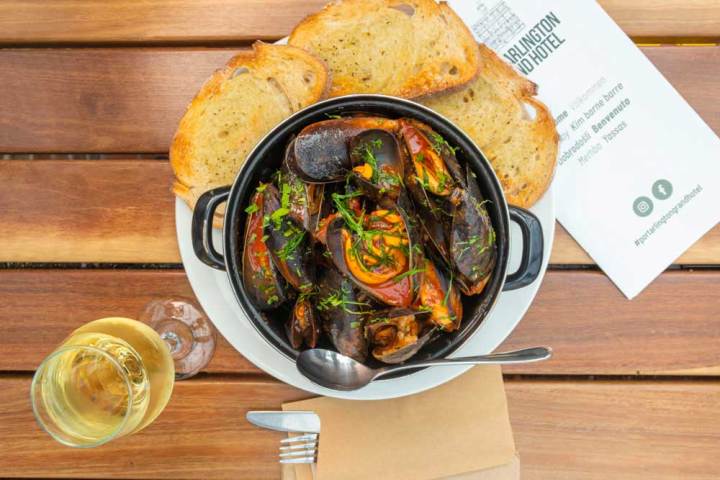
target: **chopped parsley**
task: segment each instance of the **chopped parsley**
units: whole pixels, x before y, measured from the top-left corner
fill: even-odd
[[[304,239],[306,234],[305,230],[299,229],[295,227],[290,227],[286,233],[290,231],[291,235],[290,238],[280,250],[275,252],[282,261],[287,261],[290,259],[294,258],[295,253],[298,248]]]
[[[287,183],[282,183],[281,188],[281,207],[275,211],[270,215],[270,219],[275,223],[275,227],[279,229],[283,218],[291,212],[289,207],[290,201],[290,185]]]
[[[344,284],[341,289],[337,290],[319,301],[316,308],[321,311],[328,311],[336,308],[340,308],[347,313],[355,315],[362,315],[368,312],[360,310],[354,310],[350,307],[363,306],[368,307],[371,305],[366,302],[359,302],[346,299],[352,293],[350,287]]]

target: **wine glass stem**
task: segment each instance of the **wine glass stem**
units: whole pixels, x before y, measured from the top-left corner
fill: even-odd
[[[166,331],[161,334],[161,337],[165,342],[168,346],[172,355],[173,355],[179,351],[181,342],[182,341],[176,333],[171,331]]]

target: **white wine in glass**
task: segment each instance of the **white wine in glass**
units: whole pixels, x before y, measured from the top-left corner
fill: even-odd
[[[77,329],[51,354],[45,359],[36,372],[31,387],[31,397],[34,414],[39,424],[56,440],[66,445],[77,447],[94,447],[114,439],[137,432],[152,422],[163,410],[171,396],[175,375],[173,361],[168,346],[153,329],[140,322],[125,318],[107,318],[91,322]]]

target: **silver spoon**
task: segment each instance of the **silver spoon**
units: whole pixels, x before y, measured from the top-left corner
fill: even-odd
[[[375,369],[369,367],[349,357],[334,351],[323,349],[312,349],[303,351],[298,357],[296,364],[300,373],[318,385],[331,389],[348,391],[360,389],[380,377],[400,371],[425,367],[489,364],[515,364],[541,361],[551,357],[553,351],[548,347],[535,347],[515,351],[468,357],[435,360],[408,364],[396,365]]]

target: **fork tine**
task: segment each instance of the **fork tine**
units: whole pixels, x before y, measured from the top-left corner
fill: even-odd
[[[299,442],[303,442],[316,441],[319,434],[306,434],[301,436],[291,437],[285,438],[280,440],[280,443],[283,444]]]
[[[315,450],[304,450],[302,451],[287,452],[281,453],[279,455],[280,458],[298,458],[306,456],[315,456]]]
[[[311,443],[307,443],[298,445],[285,446],[281,446],[280,449],[281,452],[285,451],[308,450],[314,450],[317,445],[315,442],[309,442]]]
[[[291,458],[280,459],[279,463],[284,464],[311,464],[315,463],[315,458],[313,455],[313,457]]]

